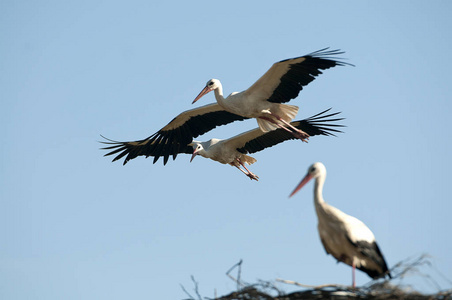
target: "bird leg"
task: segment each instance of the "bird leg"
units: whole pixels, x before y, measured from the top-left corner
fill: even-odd
[[[245,171],[242,169],[237,165],[235,165],[236,167],[246,175],[252,180],[254,179],[254,180],[258,181],[259,177],[250,171],[245,165],[239,158],[236,159],[240,164],[246,171]]]
[[[352,263],[352,287],[354,288],[356,287],[355,276],[355,268],[356,268],[355,264],[355,260],[353,258]]]
[[[257,181],[258,181],[258,178],[260,178],[256,175],[248,171],[249,172],[247,172],[238,166],[236,164],[235,167],[236,167],[247,176],[252,180],[253,179]]]
[[[296,138],[300,139],[304,142],[307,142],[307,140],[309,137],[309,135],[308,134],[293,126],[289,123],[279,117],[275,115],[271,114],[273,116],[283,123],[285,124],[292,129],[292,130],[271,119],[272,118],[264,117],[258,117],[260,118],[270,122],[274,124],[280,128],[285,130],[289,132],[295,136]]]
[[[281,122],[283,123],[294,131],[292,134],[303,141],[303,142],[307,142],[307,140],[309,137],[309,135],[303,131],[295,127],[288,122],[283,119],[277,115],[276,115],[272,113],[270,114],[273,116]]]

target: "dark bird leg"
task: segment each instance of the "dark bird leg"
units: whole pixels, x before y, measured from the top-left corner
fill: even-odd
[[[353,259],[352,264],[352,287],[354,288],[356,287],[355,276],[355,271],[356,265],[355,267],[355,262]]]

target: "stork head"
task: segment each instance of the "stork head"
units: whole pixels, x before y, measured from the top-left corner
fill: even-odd
[[[205,87],[204,88],[198,95],[194,100],[192,103],[193,104],[197,101],[203,96],[209,92],[216,89],[220,86],[220,81],[217,79],[212,79],[207,82]]]
[[[289,197],[291,197],[296,193],[313,178],[317,178],[323,175],[324,177],[326,174],[326,169],[322,162],[316,162],[309,167],[307,173],[290,195]]]
[[[196,156],[201,154],[202,155],[205,151],[203,146],[201,142],[197,142],[195,141],[191,143],[188,145],[192,146],[193,150],[194,150],[190,160],[191,163],[192,161]]]

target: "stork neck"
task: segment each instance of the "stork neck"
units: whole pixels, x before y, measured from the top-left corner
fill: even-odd
[[[325,176],[321,176],[316,178],[314,186],[314,201],[316,205],[321,204],[322,204],[325,202],[323,198],[323,188],[325,180]]]
[[[221,85],[219,85],[214,91],[215,97],[217,101],[217,102],[220,106],[225,107],[225,99],[223,95],[223,90]]]

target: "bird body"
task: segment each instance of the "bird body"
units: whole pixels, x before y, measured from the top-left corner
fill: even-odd
[[[199,142],[195,141],[191,143],[196,154],[201,156],[205,158],[208,158],[223,164],[229,164],[233,166],[239,166],[238,160],[239,160],[250,165],[257,161],[256,159],[252,157],[238,151],[232,144],[233,138],[224,140],[218,139],[212,139],[206,142]],[[199,150],[196,151],[197,147]]]
[[[112,150],[104,156],[118,154],[113,160],[114,161],[126,156],[125,162],[129,159],[139,156],[166,156],[168,151],[173,155],[175,148],[180,153],[192,154],[191,161],[198,155],[218,162],[236,167],[252,179],[257,180],[258,176],[249,171],[245,164],[251,165],[257,160],[249,155],[288,140],[295,139],[293,135],[282,129],[266,132],[257,128],[227,139],[212,139],[204,142],[196,141],[191,141],[182,145],[175,144],[172,148],[163,148],[153,139],[146,139],[138,141],[128,142],[118,142],[110,140],[102,143],[111,145],[101,149]],[[307,132],[310,136],[321,135],[334,135],[333,132],[341,132],[333,127],[342,127],[342,125],[328,123],[342,120],[342,118],[330,118],[340,113],[325,114],[331,109],[329,109],[306,119],[292,122],[291,125]]]
[[[351,266],[355,265],[355,267],[367,273],[371,278],[378,278],[385,268],[382,265],[381,258],[376,261],[367,255],[371,251],[376,252],[375,258],[378,258],[380,252],[376,243],[375,237],[368,227],[360,220],[344,213],[338,209],[324,202],[320,204],[316,202],[315,206],[319,221],[318,224],[318,230],[321,241],[327,253],[330,254],[338,260]],[[367,253],[363,255],[362,251],[366,247]],[[361,248],[356,245],[362,244]]]
[[[372,278],[380,278],[386,275],[391,276],[384,258],[377,244],[373,233],[363,222],[358,219],[343,212],[337,208],[330,205],[324,201],[322,193],[323,187],[326,177],[326,168],[322,163],[318,162],[309,167],[308,172],[290,196],[292,196],[306,184],[310,179],[315,178],[314,195],[314,200],[315,208],[318,219],[318,230],[321,241],[327,253],[330,254],[339,261],[352,266],[353,270],[353,285],[355,285],[354,274],[354,269],[357,268],[366,273]]]
[[[303,131],[293,127],[290,123],[298,112],[298,106],[283,104],[298,96],[299,92],[317,76],[323,72],[320,71],[339,65],[346,65],[342,62],[334,59],[329,56],[344,53],[337,50],[327,51],[323,49],[307,55],[281,61],[276,63],[260,78],[247,90],[230,94],[227,98],[224,98],[222,85],[218,79],[213,79],[209,80],[204,88],[193,101],[193,104],[210,91],[214,91],[215,97],[217,102],[224,110],[243,117],[250,118],[256,118],[260,129],[265,132],[280,128],[292,133],[295,136],[305,141],[309,136]]]
[[[260,127],[265,131],[280,128],[292,133],[296,138],[307,138],[306,133],[301,134],[299,129],[291,127],[290,121],[296,116],[299,109],[295,106],[282,104],[297,96],[300,90],[324,70],[339,65],[347,64],[333,59],[331,56],[343,53],[336,50],[330,51],[323,49],[305,56],[276,63],[255,83],[245,91],[232,93],[225,99],[223,95],[223,89],[219,80],[210,80],[194,102],[208,92],[214,90],[217,102],[185,111],[176,116],[172,121],[151,136],[139,141],[124,143],[117,147],[111,146],[112,151],[109,155],[119,153],[114,160],[118,160],[125,156],[124,164],[140,155],[154,156],[154,163],[162,156],[165,165],[171,156],[175,159],[193,139],[219,126],[225,125],[235,121],[242,121],[249,118],[257,118]]]
[[[278,124],[267,120],[273,118],[272,116],[279,116],[286,122],[290,122],[294,119],[298,112],[298,106],[270,102],[266,101],[262,101],[262,93],[252,93],[248,91],[238,92],[233,92],[226,98],[224,98],[222,84],[218,79],[212,79],[205,85],[213,90],[218,104],[225,110],[234,114],[247,118],[253,118],[257,119],[258,124],[262,131],[266,132],[280,128],[276,125]]]

